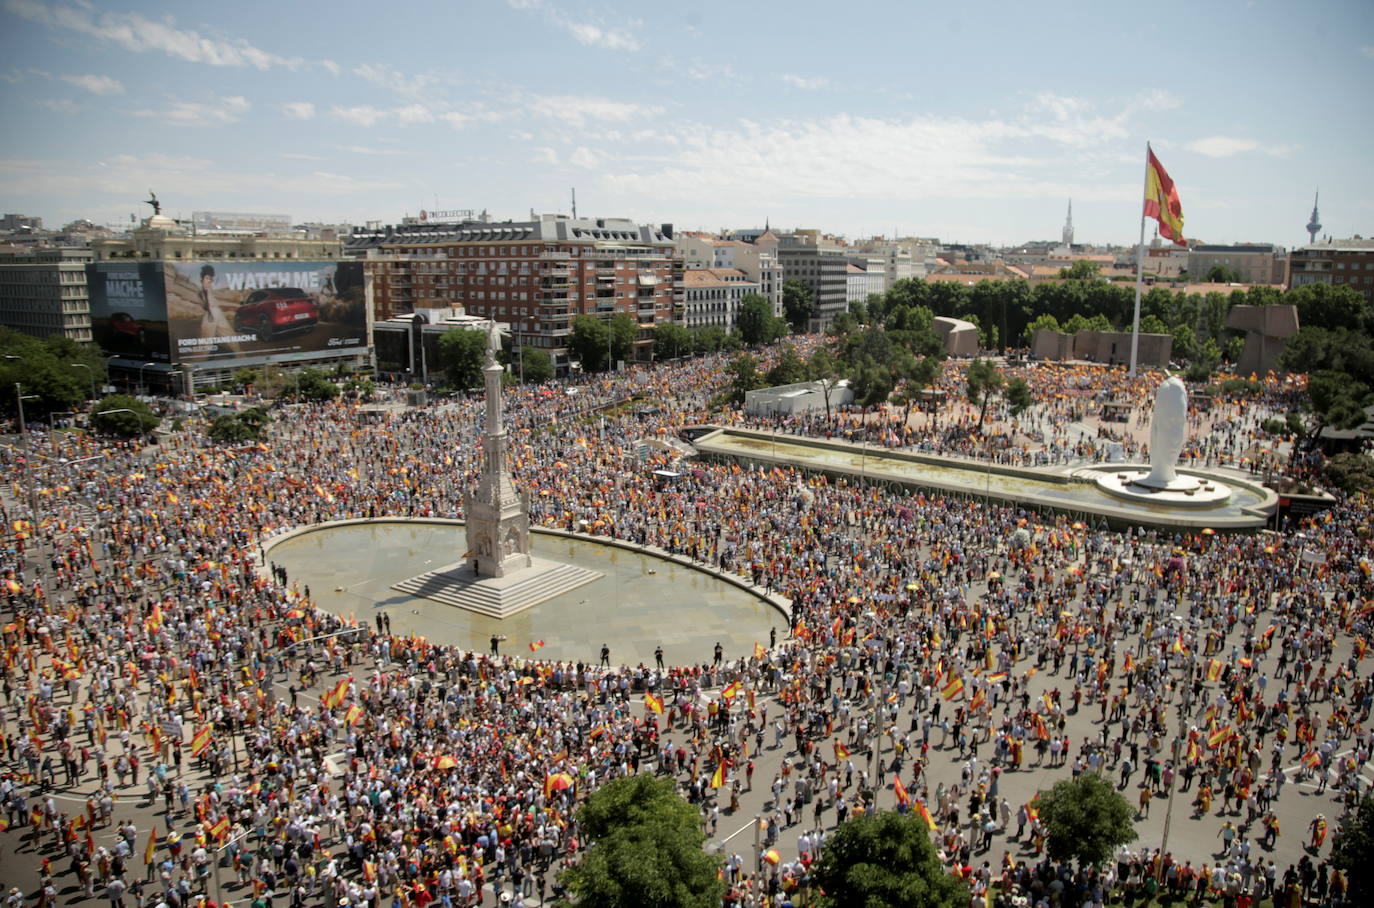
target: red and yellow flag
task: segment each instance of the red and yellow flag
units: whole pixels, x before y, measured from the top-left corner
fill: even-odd
[[[644,701],[645,706],[656,714],[661,715],[664,713],[664,705],[662,700],[651,692],[646,691]]]
[[[1206,677],[1208,681],[1217,681],[1220,677],[1222,672],[1223,666],[1220,660],[1216,659],[1212,659],[1209,663],[1206,673]]]
[[[322,699],[322,703],[328,708],[332,709],[342,704],[353,678],[347,677],[339,681]]]
[[[145,865],[150,865],[156,862],[157,839],[157,835],[155,830],[149,832],[149,839],[145,851]]]
[[[744,690],[742,683],[738,681],[734,681],[728,686],[722,690],[722,697],[728,701],[732,699]]]
[[[356,725],[363,715],[363,710],[361,706],[357,704],[352,704],[345,713],[345,723],[350,726]]]
[[[927,823],[929,829],[933,831],[938,829],[938,825],[928,809],[920,800],[913,800],[916,813]]]
[[[849,750],[837,737],[833,742],[835,756],[837,761],[846,759],[851,755]]]
[[[911,799],[906,789],[902,784],[899,778],[894,778],[894,791],[898,804],[905,806],[909,804]]]
[[[1143,216],[1157,219],[1159,234],[1180,246],[1187,246],[1187,241],[1183,234],[1184,221],[1179,195],[1175,184],[1147,145],[1147,172]]]
[[[197,730],[193,735],[190,746],[192,755],[198,757],[207,749],[211,741],[212,735],[211,725],[207,724]]]
[[[951,700],[961,692],[964,686],[963,677],[956,677],[942,689],[942,694],[945,700]]]
[[[1229,723],[1217,729],[1210,734],[1208,738],[1208,746],[1214,748],[1218,747],[1227,740],[1228,740],[1232,733],[1232,729]]]
[[[755,658],[762,658],[767,654],[767,650],[761,643],[756,643],[754,646],[754,654]]]
[[[529,648],[531,652],[535,652],[541,648],[545,645],[543,639],[529,642]]]
[[[209,830],[211,836],[217,840],[224,838],[228,834],[230,827],[230,822],[227,816],[222,816]]]
[[[710,781],[711,788],[720,788],[724,786],[726,782],[726,770],[725,763],[723,762],[717,764]]]

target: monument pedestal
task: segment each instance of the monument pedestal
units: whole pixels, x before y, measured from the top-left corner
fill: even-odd
[[[603,577],[602,572],[524,554],[520,556],[529,564],[509,571],[498,577],[478,575],[470,561],[460,561],[397,583],[392,589],[497,618],[505,618]]]

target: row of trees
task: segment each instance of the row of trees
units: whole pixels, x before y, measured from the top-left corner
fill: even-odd
[[[28,419],[41,420],[54,413],[74,410],[106,382],[106,364],[98,348],[93,345],[84,345],[57,335],[42,340],[7,328],[0,328],[0,396],[0,411],[11,417],[17,416],[18,404],[16,384],[23,390],[25,415]]]

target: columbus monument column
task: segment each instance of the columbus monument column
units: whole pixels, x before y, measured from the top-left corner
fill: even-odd
[[[494,322],[489,330],[485,364],[482,370],[485,388],[485,430],[482,438],[483,458],[482,472],[475,492],[464,500],[468,549],[467,564],[478,578],[500,578],[533,565],[529,550],[528,493],[516,491],[506,465],[508,438],[503,422],[501,386],[504,370],[495,359],[499,341]]]

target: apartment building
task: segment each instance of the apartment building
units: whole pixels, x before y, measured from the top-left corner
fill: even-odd
[[[1313,283],[1323,283],[1335,286],[1349,286],[1363,294],[1366,299],[1374,300],[1374,240],[1357,236],[1350,239],[1328,240],[1293,250],[1289,256],[1289,287],[1295,287]]]
[[[826,330],[839,314],[848,310],[848,276],[846,255],[848,250],[836,241],[822,235],[816,230],[799,230],[792,233],[773,237],[765,235],[756,240],[756,245],[771,251],[775,248],[777,257],[782,266],[784,280],[797,280],[810,288],[815,299],[816,314],[808,328],[814,331]]]
[[[757,292],[768,300],[774,315],[780,316],[782,312],[783,268],[773,253],[751,242],[735,239],[726,239],[699,232],[681,232],[674,237],[676,251],[686,269],[733,269],[741,271],[758,286]]]
[[[87,288],[86,265],[92,260],[92,250],[85,247],[28,248],[0,251],[0,325],[42,338],[58,335],[83,343],[92,341],[89,295]]]
[[[572,321],[584,313],[608,320],[618,313],[628,314],[640,327],[634,359],[650,359],[654,325],[674,319],[675,304],[685,303],[674,283],[674,245],[671,226],[655,227],[621,219],[572,218],[561,215],[545,215],[537,219],[517,222],[466,221],[457,223],[413,223],[354,233],[345,243],[348,254],[363,257],[377,317],[393,318],[423,308],[461,306],[469,314],[509,325],[525,345],[546,349],[560,373],[569,368],[568,347]]]
[[[728,332],[735,328],[742,298],[747,294],[760,292],[760,284],[738,269],[687,268],[682,274],[683,305],[679,310],[677,322],[690,329],[711,325],[720,326]]]
[[[1190,246],[1187,251],[1187,271],[1190,281],[1201,282],[1212,268],[1219,266],[1231,269],[1239,275],[1240,282],[1250,284],[1282,284],[1285,278],[1287,263],[1286,251],[1281,247],[1266,243],[1215,245],[1201,244]]]

